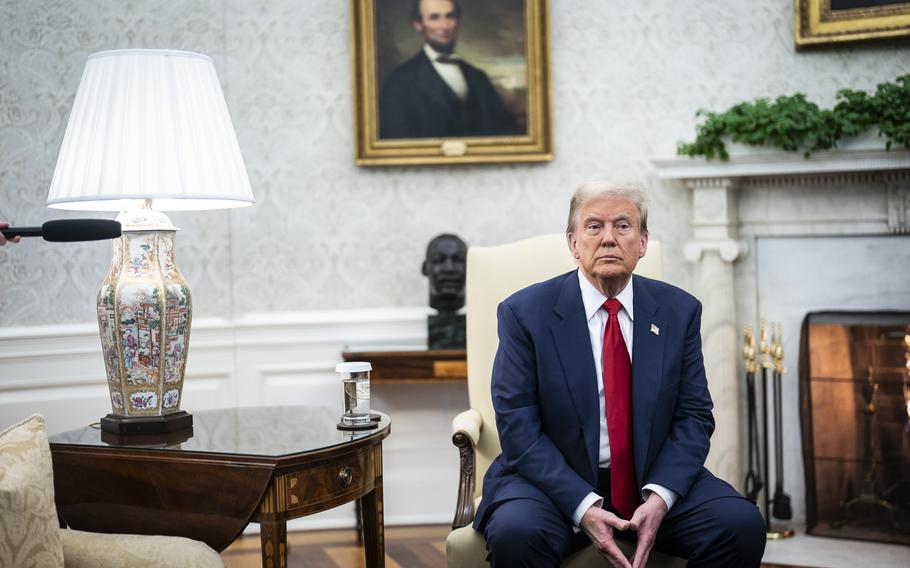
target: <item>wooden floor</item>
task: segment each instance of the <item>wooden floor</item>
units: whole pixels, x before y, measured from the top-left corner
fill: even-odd
[[[288,567],[327,568],[364,568],[365,564],[362,546],[357,544],[356,534],[353,529],[340,530],[296,532],[288,532]],[[386,568],[446,568],[444,540],[451,530],[449,525],[436,525],[424,527],[385,527]],[[223,552],[222,556],[227,568],[257,568],[261,566],[260,538],[257,534],[241,537]]]
[[[365,568],[362,546],[357,544],[355,531],[351,529],[341,530],[297,532],[288,532],[288,567],[327,568]],[[385,527],[386,568],[446,568],[445,539],[451,529],[446,524],[422,527]],[[261,564],[260,539],[258,535],[241,537],[221,554],[227,568],[259,568]],[[799,568],[791,566],[763,563],[761,568]]]

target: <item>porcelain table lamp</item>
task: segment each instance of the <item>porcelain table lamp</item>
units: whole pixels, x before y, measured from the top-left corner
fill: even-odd
[[[192,295],[175,262],[175,227],[162,211],[215,209],[246,206],[255,201],[212,58],[197,53],[169,50],[130,49],[94,53],[88,58],[65,133],[47,201],[49,208],[120,212],[123,236],[114,241],[112,262],[97,299],[97,312],[112,412],[101,420],[102,430],[118,435],[167,433],[191,428],[193,416],[180,409],[192,320]]]

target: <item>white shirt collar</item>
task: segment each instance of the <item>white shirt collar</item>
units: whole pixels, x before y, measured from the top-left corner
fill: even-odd
[[[579,268],[577,272],[583,303],[585,309],[586,319],[590,320],[603,305],[608,298],[604,295],[588,281]],[[622,305],[628,315],[630,320],[634,321],[633,292],[632,280],[633,276],[622,291],[615,297]]]

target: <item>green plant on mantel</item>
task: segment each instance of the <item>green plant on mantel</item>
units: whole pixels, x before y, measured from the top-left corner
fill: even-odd
[[[894,143],[910,148],[910,75],[901,75],[893,82],[880,83],[873,94],[858,90],[844,89],[837,92],[834,109],[822,109],[801,93],[777,97],[773,102],[766,98],[740,103],[721,113],[699,110],[696,116],[705,118],[696,128],[696,139],[690,143],[679,143],[677,149],[678,155],[701,156],[711,159],[716,157],[725,161],[730,158],[724,142],[726,138],[733,142],[757,146],[769,146],[792,152],[803,151],[807,159],[812,151],[834,149],[841,138],[859,135],[877,127],[880,135],[885,137],[885,148],[889,150]]]

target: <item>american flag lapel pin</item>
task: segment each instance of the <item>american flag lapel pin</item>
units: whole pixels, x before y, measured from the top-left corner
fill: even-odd
[[[650,332],[656,336],[659,336],[660,332],[660,331],[659,327],[652,323],[650,327]]]

